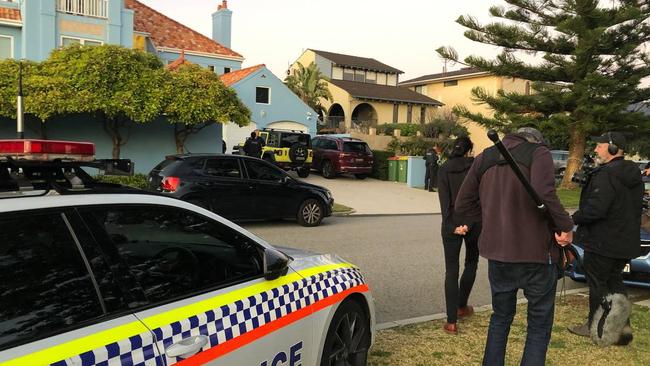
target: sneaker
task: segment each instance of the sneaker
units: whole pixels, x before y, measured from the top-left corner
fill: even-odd
[[[457,323],[446,323],[443,327],[443,329],[446,333],[454,335],[457,335],[458,333]]]
[[[473,307],[468,305],[460,308],[457,311],[457,316],[460,318],[466,318],[471,316],[474,314],[474,310]]]
[[[570,332],[576,335],[584,337],[590,337],[590,330],[588,324],[583,324],[570,327],[568,327],[569,332]]]

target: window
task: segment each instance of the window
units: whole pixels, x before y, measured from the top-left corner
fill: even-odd
[[[446,81],[443,83],[444,87],[457,86],[458,84],[458,80],[448,80],[450,81]]]
[[[376,82],[377,77],[377,73],[375,72],[368,71],[367,73],[366,71],[366,83],[370,83],[375,84]]]
[[[62,214],[41,214],[22,217],[4,215],[0,217],[0,291],[0,349],[39,339],[68,330],[82,322],[101,316],[103,312],[98,296],[84,261],[75,242],[67,228]]]
[[[231,72],[231,68],[229,67],[224,67],[224,74],[230,73]]]
[[[218,177],[237,178],[241,178],[241,173],[239,164],[238,159],[232,158],[222,159],[213,159],[207,160],[205,167],[205,173],[209,175]]]
[[[12,58],[14,57],[13,52],[13,37],[5,36],[0,36],[0,60]]]
[[[345,142],[343,145],[343,151],[346,152],[358,153],[371,154],[371,151],[368,145],[364,142]]]
[[[338,150],[338,146],[336,142],[337,141],[330,140],[326,140],[325,145],[324,143],[324,148],[328,150]]]
[[[190,211],[171,207],[151,206],[126,206],[124,207],[106,207],[91,210],[90,215],[108,234],[107,240],[115,247],[134,275],[136,281],[134,285],[142,288],[149,302],[167,302],[180,297],[221,287],[229,283],[239,282],[261,276],[262,272],[260,256],[254,243],[238,232]]]
[[[62,36],[61,39],[61,45],[65,47],[71,44],[80,44],[86,46],[99,46],[103,45],[103,42],[101,41],[87,39],[71,37],[66,36]]]
[[[354,81],[355,75],[354,70],[348,69],[344,69],[343,72],[343,80],[350,81]]]
[[[256,87],[256,103],[263,104],[270,104],[270,88],[264,87]]]
[[[313,140],[312,138],[312,147],[315,148],[320,148],[321,144],[321,143],[323,140],[318,138],[314,138]]]
[[[365,82],[365,71],[361,70],[355,70],[355,72],[354,81],[359,82]]]
[[[208,65],[208,70],[212,72],[216,71],[215,70],[215,67],[212,65]]]
[[[285,179],[286,173],[273,166],[269,164],[257,161],[250,160],[246,159],[245,162],[249,178],[253,180],[258,180],[279,182]]]
[[[279,148],[291,148],[294,144],[299,143],[305,145],[309,147],[310,141],[310,135],[305,134],[293,133],[295,134],[287,133],[282,133],[280,139],[281,137],[280,144]]]
[[[415,87],[415,91],[418,93],[423,94],[425,94],[424,87],[424,85],[419,85]]]

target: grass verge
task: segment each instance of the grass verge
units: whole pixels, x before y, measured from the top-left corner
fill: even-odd
[[[332,212],[338,214],[340,214],[349,213],[353,211],[353,208],[337,203],[334,203],[333,210]]]
[[[442,329],[444,321],[436,321],[384,330],[377,333],[377,339],[370,353],[369,366],[398,365],[402,366],[447,365],[481,365],[482,358],[491,312],[481,312],[459,323],[460,334],[456,336],[446,334]],[[650,308],[634,305],[631,321],[634,331],[634,339],[631,344],[625,347],[615,346],[604,348],[594,345],[590,339],[573,335],[567,331],[567,327],[578,323],[585,318],[588,310],[587,297],[578,295],[568,295],[563,299],[557,300],[554,326],[546,361],[546,365],[650,365]],[[522,354],[526,336],[526,305],[518,305],[517,314],[511,328],[506,358],[506,365],[518,365]]]
[[[559,198],[561,202],[565,208],[578,208],[580,199],[580,195],[581,191],[580,189],[574,189],[570,190],[564,189],[557,189],[557,193]]]

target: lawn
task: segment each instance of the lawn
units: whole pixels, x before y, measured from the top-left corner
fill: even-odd
[[[444,321],[435,321],[378,331],[376,341],[370,353],[369,366],[389,365],[412,366],[447,365],[479,365],[481,361],[491,312],[487,311],[476,314],[472,317],[459,323],[460,334],[456,336],[446,334],[442,329]],[[592,343],[590,339],[571,335],[566,328],[579,322],[587,315],[587,297],[579,295],[567,295],[564,299],[558,298],[553,332],[547,356],[547,365],[650,365],[650,308],[634,305],[631,322],[634,330],[634,339],[629,346],[600,348]],[[516,317],[511,328],[506,361],[506,365],[519,365],[526,336],[526,305],[519,305]]]
[[[561,202],[565,208],[578,208],[580,198],[580,194],[581,190],[579,189],[568,190],[566,189],[557,189],[557,193],[559,198]]]
[[[345,213],[349,213],[354,210],[353,209],[353,208],[337,203],[334,203],[333,209],[333,213],[337,213],[340,214]]]

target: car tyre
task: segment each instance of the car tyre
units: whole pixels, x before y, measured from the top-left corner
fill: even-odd
[[[316,199],[311,198],[304,201],[300,206],[297,215],[297,219],[299,224],[306,227],[313,227],[318,226],[321,222],[325,214],[323,205],[320,201]]]
[[[363,180],[367,178],[367,175],[365,174],[355,174],[355,178],[361,180]]]
[[[321,171],[323,177],[327,179],[331,179],[335,178],[336,175],[334,171],[333,165],[329,160],[325,160],[322,164]]]
[[[367,362],[368,351],[370,346],[370,323],[368,318],[360,305],[355,301],[348,300],[341,304],[334,315],[330,324],[325,341],[321,358],[320,366],[350,365],[353,366],[365,366]]]
[[[310,174],[310,169],[305,167],[302,167],[297,169],[297,173],[300,178],[307,178]]]

